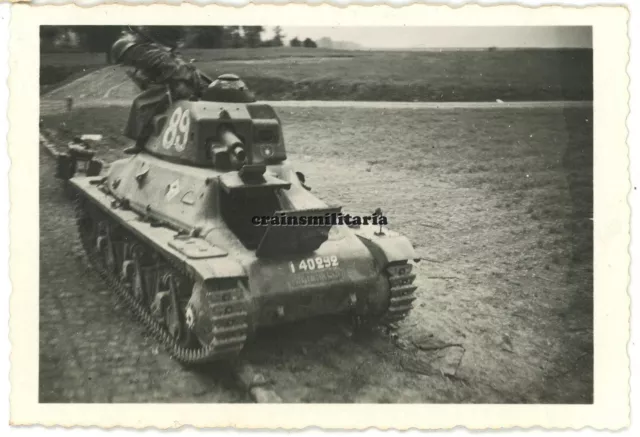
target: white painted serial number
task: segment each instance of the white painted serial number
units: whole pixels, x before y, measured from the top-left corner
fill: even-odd
[[[339,263],[336,255],[332,255],[334,256],[319,257],[304,259],[296,266],[293,261],[289,263],[290,269],[292,273],[303,271],[310,271],[329,268],[338,267]]]

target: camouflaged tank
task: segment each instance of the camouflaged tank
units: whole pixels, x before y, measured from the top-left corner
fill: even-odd
[[[213,81],[199,100],[172,101],[166,112],[153,118],[153,131],[140,154],[111,163],[107,174],[81,174],[64,162],[69,185],[77,192],[77,223],[82,243],[95,267],[175,358],[187,364],[234,358],[242,349],[248,337],[258,328],[329,314],[340,314],[375,323],[387,323],[401,320],[411,311],[415,288],[411,261],[417,257],[407,238],[377,225],[346,226],[323,223],[283,226],[256,224],[261,217],[315,217],[341,213],[341,207],[330,207],[311,193],[302,176],[287,161],[280,120],[272,107],[256,101],[238,76],[224,75]]]

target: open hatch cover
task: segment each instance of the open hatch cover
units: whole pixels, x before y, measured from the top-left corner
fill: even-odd
[[[341,207],[330,207],[326,208],[309,209],[294,211],[279,211],[274,214],[275,218],[283,214],[286,218],[297,219],[297,224],[269,224],[256,251],[257,257],[275,257],[296,254],[310,253],[316,250],[327,240],[332,223],[325,220],[316,220],[318,218],[323,219],[328,216],[341,212]],[[314,222],[311,218],[316,218]],[[307,223],[302,226],[302,222]]]

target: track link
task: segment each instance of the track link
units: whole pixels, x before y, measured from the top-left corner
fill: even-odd
[[[415,292],[417,286],[413,285],[416,275],[411,273],[413,267],[407,261],[392,264],[387,267],[387,271],[390,290],[390,303],[388,308],[382,317],[382,323],[395,323],[405,318],[412,309],[412,302],[416,299]]]
[[[207,346],[183,346],[151,312],[149,306],[133,295],[131,284],[121,276],[111,272],[98,252],[94,234],[87,230],[101,222],[114,223],[110,216],[79,193],[75,199],[75,209],[78,229],[83,246],[90,262],[113,292],[126,303],[134,315],[169,354],[183,364],[194,365],[216,361],[234,359],[242,349],[248,334],[248,302],[239,277],[236,287],[228,286],[212,292],[208,290],[205,297],[213,315],[209,321],[212,331],[213,339]],[[128,244],[141,244],[162,259],[171,274],[187,282],[192,282],[184,267],[162,256],[151,247],[139,241],[133,234],[123,228],[119,231]]]

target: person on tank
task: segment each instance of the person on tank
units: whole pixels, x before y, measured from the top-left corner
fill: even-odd
[[[112,62],[134,68],[134,72],[129,74],[130,78],[144,91],[134,99],[124,134],[129,138],[136,141],[135,146],[126,149],[125,153],[136,153],[140,151],[152,132],[152,120],[154,116],[166,110],[172,101],[186,99],[198,98],[208,85],[202,78],[194,66],[186,62],[167,48],[161,45],[134,34],[125,34],[113,44],[111,52]]]

